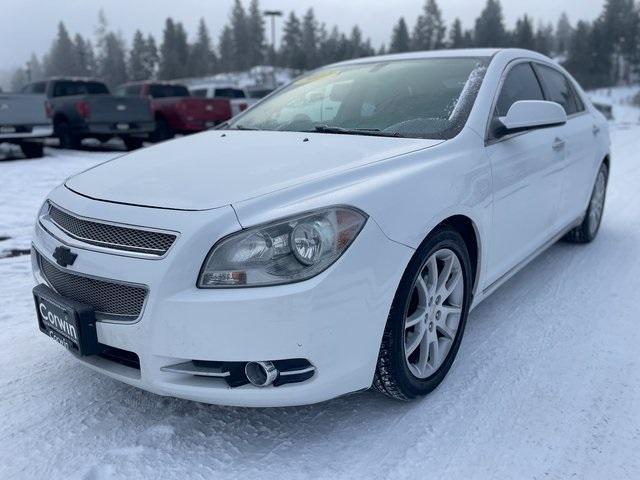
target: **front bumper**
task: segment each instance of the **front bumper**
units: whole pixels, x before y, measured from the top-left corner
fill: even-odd
[[[143,312],[137,321],[126,323],[101,321],[96,325],[99,343],[138,354],[140,370],[98,357],[81,357],[82,362],[107,375],[151,392],[209,403],[244,406],[282,406],[315,403],[369,387],[372,381],[381,338],[391,303],[404,268],[414,251],[387,239],[373,220],[369,220],[352,246],[331,268],[307,281],[288,285],[257,288],[204,290],[196,288],[196,277],[211,246],[220,238],[240,228],[232,208],[225,207],[207,211],[190,212],[163,210],[113,204],[91,200],[60,187],[49,196],[53,202],[81,216],[132,225],[141,225],[180,232],[179,238],[164,257],[157,259],[139,258],[84,246],[56,232],[55,236],[36,225],[33,247],[42,257],[51,259],[54,249],[61,244],[68,244],[79,256],[68,271],[119,281],[147,285],[149,291]],[[305,358],[316,368],[313,377],[301,383],[259,388],[249,384],[231,389],[224,380],[162,371],[163,367],[189,361],[236,362],[281,360]],[[38,267],[34,261],[36,281],[43,282]]]

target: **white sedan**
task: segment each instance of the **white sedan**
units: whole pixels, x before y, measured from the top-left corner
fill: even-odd
[[[209,403],[250,406],[281,406],[313,403],[372,387],[397,399],[412,399],[429,393],[445,378],[459,349],[469,311],[557,239],[587,244],[597,235],[603,211],[610,164],[608,126],[570,75],[546,57],[529,51],[507,49],[422,52],[360,59],[324,67],[300,78],[219,129],[161,144],[116,159],[76,175],[50,193],[38,216],[33,243],[34,292],[39,328],[95,370],[151,392]]]

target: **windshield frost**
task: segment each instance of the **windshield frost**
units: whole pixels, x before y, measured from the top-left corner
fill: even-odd
[[[295,81],[280,92],[248,111],[230,124],[230,128],[288,131],[320,131],[330,133],[358,133],[421,138],[444,139],[454,137],[464,126],[484,76],[489,60],[485,58],[434,58],[428,59],[393,61],[330,67],[317,70]]]

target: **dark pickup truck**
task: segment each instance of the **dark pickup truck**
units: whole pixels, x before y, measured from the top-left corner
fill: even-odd
[[[116,94],[125,98],[133,96],[142,97],[150,99],[156,125],[156,130],[151,137],[152,141],[162,141],[171,138],[176,134],[187,134],[199,132],[217,125],[231,118],[232,114],[230,101],[226,99],[208,99],[191,96],[188,89],[183,85],[172,83],[150,82],[136,82],[122,85],[116,89]]]
[[[99,81],[81,78],[56,78],[33,83],[25,86],[21,93],[44,94],[47,98],[48,113],[53,120],[54,134],[58,139],[62,148],[79,148],[82,138],[95,138],[102,142],[114,137],[121,138],[129,150],[141,147],[143,141],[156,129],[149,101],[143,98],[124,98],[111,95],[106,85]]]

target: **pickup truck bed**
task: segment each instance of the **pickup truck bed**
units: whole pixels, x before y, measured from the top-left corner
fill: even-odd
[[[42,140],[53,133],[52,121],[47,115],[45,104],[47,98],[43,95],[0,94],[0,143],[6,142],[16,144],[20,147],[27,158],[36,158],[42,156],[43,150]]]

